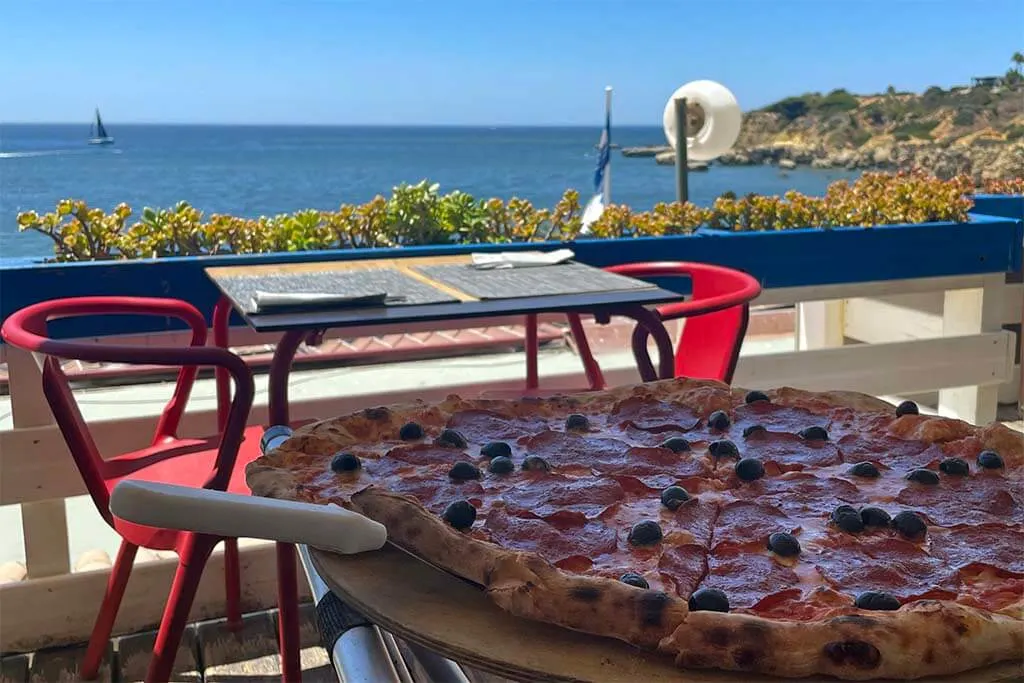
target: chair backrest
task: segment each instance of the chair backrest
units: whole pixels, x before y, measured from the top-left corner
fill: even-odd
[[[221,436],[214,468],[203,486],[224,490],[229,481],[253,400],[254,384],[251,372],[240,358],[227,350],[206,347],[206,323],[201,313],[189,304],[177,300],[133,297],[81,297],[42,302],[17,311],[4,322],[0,334],[12,346],[42,356],[42,385],[44,394],[89,493],[101,514],[110,522],[109,496],[105,483],[107,468],[77,404],[62,366],[62,360],[172,366],[180,366],[174,394],[161,413],[151,442],[155,445],[174,439],[200,365],[224,368],[234,380],[235,391],[226,425]],[[190,347],[130,346],[59,340],[47,337],[47,323],[52,320],[87,315],[147,315],[179,318],[193,330]]]
[[[684,262],[650,262],[609,267],[609,271],[638,278],[687,277],[691,280],[692,296],[688,301],[660,306],[658,311],[663,320],[686,318],[686,322],[677,347],[674,360],[674,376],[731,382],[739,356],[749,319],[749,303],[761,293],[760,283],[750,275],[738,270],[708,264]],[[646,354],[647,332],[640,327],[634,338],[634,354]]]

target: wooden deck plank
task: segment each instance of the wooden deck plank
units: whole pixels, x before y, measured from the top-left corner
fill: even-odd
[[[80,645],[63,648],[57,648],[35,652],[30,663],[28,681],[32,683],[71,683],[83,680],[79,672],[86,649],[86,645]],[[113,647],[108,642],[107,653],[96,679],[99,683],[111,683],[113,679],[112,665],[113,657]]]
[[[197,640],[206,683],[225,683],[251,680],[255,681],[279,679],[281,674],[274,617],[269,611],[244,615],[241,628],[234,632],[228,629],[225,619],[204,622],[197,625]]]
[[[30,660],[30,655],[22,654],[17,654],[0,658],[0,683],[25,683],[28,679]]]
[[[114,647],[119,674],[118,683],[143,683],[151,659],[157,633],[155,630],[115,638]],[[198,656],[195,627],[191,625],[186,628],[176,655],[171,678],[172,683],[202,683],[202,674]]]

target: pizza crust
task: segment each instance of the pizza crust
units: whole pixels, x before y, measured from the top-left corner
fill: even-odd
[[[637,589],[610,578],[577,575],[562,571],[535,554],[509,550],[455,530],[413,498],[371,486],[353,495],[346,506],[387,526],[390,541],[434,565],[482,586],[494,602],[513,614],[627,642],[673,655],[680,666],[752,671],[788,677],[825,674],[853,680],[876,678],[906,679],[963,671],[1024,656],[1024,618],[997,614],[946,601],[923,600],[908,604],[897,611],[842,616],[816,621],[782,621],[736,613],[690,612],[684,599],[658,591]],[[518,400],[466,400],[453,395],[434,407],[421,402],[388,408],[375,408],[301,427],[281,448],[247,465],[247,481],[254,494],[277,498],[307,500],[302,487],[288,469],[288,459],[313,454],[325,455],[343,447],[376,441],[384,431],[411,419],[438,426],[453,412],[470,409],[495,410],[522,416],[564,413],[574,408],[600,410],[635,396],[682,403],[704,417],[716,409],[728,410],[741,403],[746,391],[712,381],[676,379],[571,396]],[[972,438],[1002,454],[1008,466],[1024,465],[1024,444],[1018,435],[998,423],[979,429],[959,420],[915,415],[895,417],[891,404],[856,392],[808,392],[790,387],[766,392],[774,403],[820,412],[841,408],[878,414],[878,424],[893,436],[937,444]]]
[[[1024,655],[1024,622],[1006,616],[989,614],[948,601],[922,600],[902,606],[898,611],[841,616],[809,622],[772,620],[749,615],[694,611],[658,648],[675,656],[677,664],[684,667],[709,667],[795,677],[823,674],[854,680],[882,678],[903,679],[958,673]]]

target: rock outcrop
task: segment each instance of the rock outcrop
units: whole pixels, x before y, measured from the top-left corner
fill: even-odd
[[[744,114],[742,131],[734,149],[714,161],[723,165],[752,165],[771,164],[786,168],[805,166],[822,169],[875,170],[905,170],[922,169],[945,179],[961,173],[972,175],[977,181],[1024,177],[1024,78],[995,88],[959,87],[946,90],[934,86],[921,94],[895,92],[892,88],[884,95],[859,96],[839,89],[825,95],[813,93],[787,98],[765,108]],[[654,156],[658,164],[674,165],[674,155],[668,146],[653,146],[622,149],[624,156]]]

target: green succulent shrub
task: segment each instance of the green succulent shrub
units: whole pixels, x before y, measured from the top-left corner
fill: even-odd
[[[449,244],[570,241],[582,236],[582,208],[577,190],[567,190],[553,208],[537,208],[525,199],[479,199],[458,190],[442,195],[437,184],[423,182],[395,187],[389,199],[379,195],[361,206],[344,204],[334,211],[307,210],[269,217],[246,218],[217,214],[207,215],[184,201],[169,209],[143,209],[140,219],[132,223],[133,209],[122,203],[108,213],[81,200],[63,199],[52,213],[24,212],[18,215],[19,229],[41,232],[53,241],[55,259],[60,262],[206,255]],[[733,231],[758,231],[813,227],[865,226],[936,221],[966,221],[974,188],[968,177],[944,181],[919,173],[866,173],[854,182],[835,181],[821,198],[790,191],[781,197],[725,193],[708,208],[688,203],[660,203],[648,211],[635,211],[625,205],[609,205],[585,236],[599,240],[690,234],[702,226]],[[1017,193],[1024,181],[1016,181]]]
[[[995,180],[987,180],[979,190],[984,193],[988,194],[1007,195],[1024,195],[1024,177],[1007,179]]]

